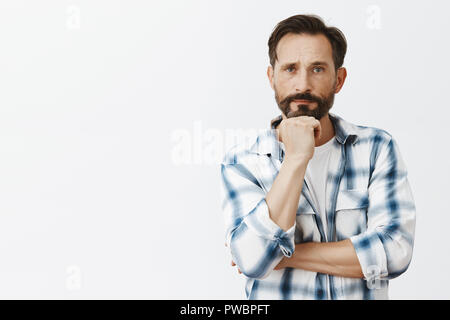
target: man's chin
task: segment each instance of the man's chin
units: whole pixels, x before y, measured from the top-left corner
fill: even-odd
[[[303,111],[296,110],[288,112],[287,117],[288,118],[303,116],[315,116],[315,113],[313,112]]]
[[[313,112],[301,112],[297,110],[296,111],[292,111],[287,114],[286,117],[289,118],[304,116],[308,116],[313,117],[319,121],[329,113],[327,112],[324,114]]]

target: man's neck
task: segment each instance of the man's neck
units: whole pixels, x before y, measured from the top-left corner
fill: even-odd
[[[330,119],[328,112],[320,121],[322,131],[321,135],[321,139],[316,140],[315,148],[316,147],[320,146],[326,143],[335,136],[335,132],[333,124]]]

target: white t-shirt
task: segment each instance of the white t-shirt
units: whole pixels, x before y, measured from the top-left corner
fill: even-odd
[[[326,182],[331,148],[334,140],[334,137],[321,146],[315,147],[313,156],[309,162],[305,174],[305,179],[309,187],[311,196],[315,206],[319,212],[324,228],[325,234],[327,234],[326,199]]]

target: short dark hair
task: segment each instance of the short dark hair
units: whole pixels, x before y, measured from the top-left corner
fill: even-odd
[[[331,45],[334,64],[336,70],[342,66],[343,64],[347,48],[347,42],[343,33],[337,27],[327,27],[321,18],[315,15],[294,15],[278,23],[274,29],[268,41],[270,63],[274,69],[277,58],[276,48],[278,43],[282,37],[289,33],[300,34],[312,34],[310,35],[322,34],[327,37]]]

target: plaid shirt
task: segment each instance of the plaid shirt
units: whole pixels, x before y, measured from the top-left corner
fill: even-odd
[[[388,299],[388,282],[406,271],[411,261],[414,241],[415,221],[415,204],[407,177],[407,171],[396,142],[388,132],[377,128],[354,125],[329,112],[330,119],[335,129],[326,183],[326,199],[327,231],[323,226],[320,215],[312,202],[308,185],[304,182],[294,226],[285,232],[270,218],[265,197],[277,175],[284,157],[284,146],[276,138],[275,128],[281,120],[281,116],[271,121],[271,127],[259,134],[254,144],[249,149],[242,144],[236,145],[226,153],[221,164],[223,210],[225,221],[225,238],[233,259],[246,278],[245,294],[248,299]],[[363,272],[364,278],[347,278],[292,268],[273,270],[283,257],[292,257],[296,243],[338,241],[350,238],[353,244]]]

